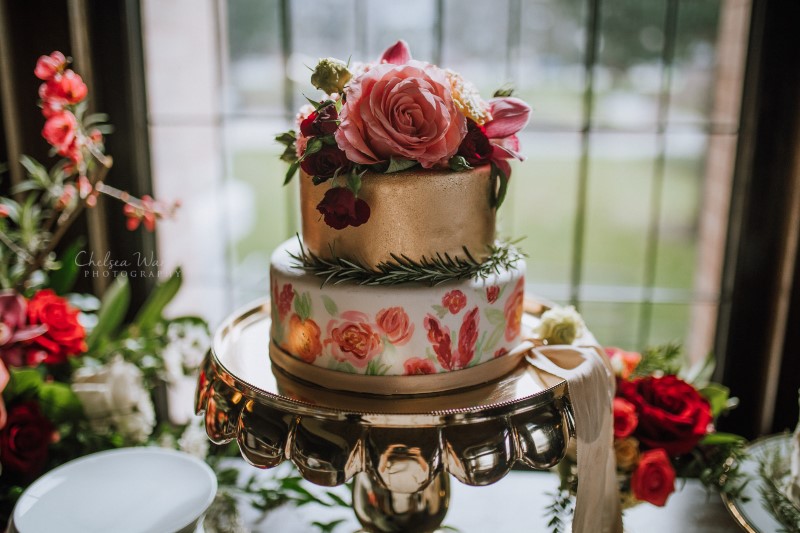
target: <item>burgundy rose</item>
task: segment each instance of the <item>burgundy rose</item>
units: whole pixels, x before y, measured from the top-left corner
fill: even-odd
[[[638,417],[638,425],[633,435],[638,439],[645,448],[662,448],[671,456],[677,456],[689,453],[707,432],[712,420],[710,405],[692,386],[677,377],[669,375],[661,377],[647,377],[631,381],[619,380],[617,395],[635,406]]]
[[[322,201],[318,204],[317,209],[324,217],[324,220],[327,225],[335,229],[340,230],[348,226],[359,226],[368,221],[370,214],[370,209],[366,202],[356,197],[350,189],[343,187],[333,187],[326,192]]]
[[[41,473],[45,466],[48,456],[48,447],[53,440],[54,428],[50,421],[43,416],[37,403],[33,402],[24,402],[9,408],[6,426],[0,432],[0,453],[4,472],[16,474],[25,479],[32,479]]]
[[[43,362],[47,364],[57,364],[66,362],[68,356],[76,355],[87,350],[85,330],[78,320],[78,310],[70,306],[65,299],[61,298],[53,290],[45,289],[36,293],[32,299],[28,302],[27,313],[28,320],[31,325],[40,324],[47,326],[47,331],[42,335],[31,340],[33,357],[29,356],[29,363]]]
[[[457,154],[463,157],[469,164],[474,166],[488,163],[491,159],[493,152],[493,146],[486,134],[484,127],[469,119],[467,121],[467,133],[460,145]]]
[[[345,154],[337,146],[329,145],[324,145],[317,153],[310,154],[303,159],[300,164],[301,168],[309,175],[326,179],[333,177],[338,168],[340,174],[345,173],[350,170],[352,163],[348,161]]]
[[[329,135],[334,133],[338,127],[338,114],[335,105],[329,105],[313,112],[307,117],[301,121],[300,128],[302,135],[308,137]]]

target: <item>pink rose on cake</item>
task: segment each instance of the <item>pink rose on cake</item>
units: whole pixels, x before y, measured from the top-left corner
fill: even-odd
[[[450,84],[443,69],[420,61],[410,60],[404,64],[383,63],[374,67],[351,83],[346,92],[346,101],[339,116],[341,123],[335,134],[337,144],[352,162],[369,165],[388,161],[392,158],[402,158],[417,161],[426,169],[439,165],[446,166],[451,156],[455,155],[467,131],[466,119],[459,111],[452,97]]]
[[[348,362],[359,368],[365,368],[370,360],[381,354],[384,348],[377,326],[373,325],[365,314],[357,311],[348,311],[340,314],[341,320],[332,319],[327,326],[327,337],[324,342],[325,347],[329,348],[334,358],[342,362]]]
[[[442,306],[448,309],[451,314],[457,314],[467,305],[467,299],[461,290],[454,290],[446,293],[442,299]]]
[[[409,359],[404,362],[405,375],[423,375],[436,373],[435,366],[431,360],[414,357]]]
[[[414,330],[414,325],[410,320],[408,315],[402,307],[392,307],[380,310],[376,316],[376,322],[379,329],[385,334],[388,341],[395,346],[401,346],[406,344],[412,337]]]

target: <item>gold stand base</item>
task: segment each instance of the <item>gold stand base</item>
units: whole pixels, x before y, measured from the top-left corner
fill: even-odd
[[[362,531],[369,533],[435,533],[443,521],[449,506],[449,475],[440,471],[427,486],[418,492],[408,493],[393,492],[383,487],[367,473],[361,473],[356,476],[353,488],[353,504],[356,516],[363,527]]]

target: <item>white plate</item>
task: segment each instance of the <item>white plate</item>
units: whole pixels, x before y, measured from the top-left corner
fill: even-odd
[[[788,455],[790,451],[790,434],[780,434],[756,440],[747,447],[747,456],[740,464],[740,471],[751,479],[746,485],[739,498],[723,498],[730,513],[743,529],[749,533],[770,533],[783,530],[782,526],[762,504],[762,498],[759,490],[762,484],[758,470],[761,459],[775,451]]]
[[[58,531],[62,533],[85,533],[104,532],[131,533],[193,531],[215,497],[217,486],[216,476],[207,464],[185,453],[166,449],[141,447],[106,451],[79,458],[50,471],[35,482],[22,494],[13,512],[13,526],[21,533],[34,533]]]

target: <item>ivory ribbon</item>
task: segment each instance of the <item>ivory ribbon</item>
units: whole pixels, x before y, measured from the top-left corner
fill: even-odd
[[[608,361],[602,350],[592,346],[540,346],[531,350],[528,361],[537,368],[567,380],[570,399],[573,408],[577,445],[577,465],[578,485],[572,531],[576,533],[622,533],[622,526],[619,491],[616,476],[616,467],[613,449],[613,399],[615,391],[615,380]]]

